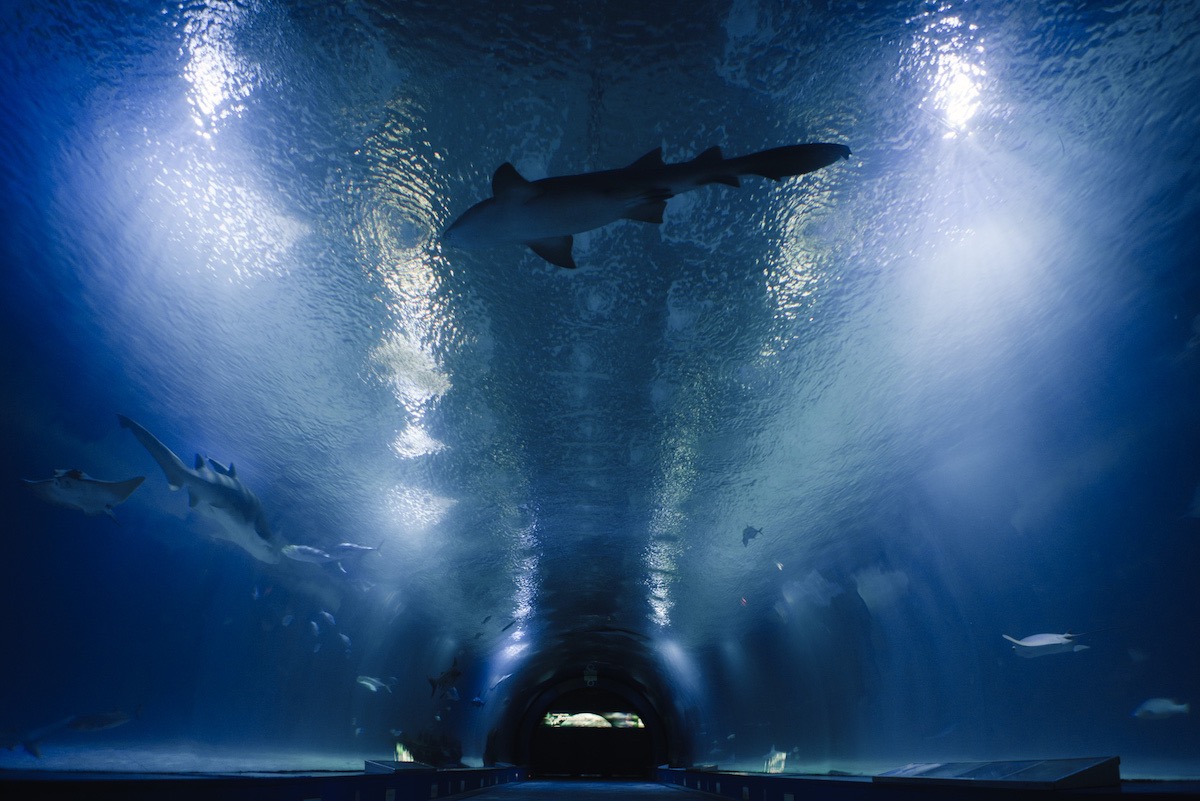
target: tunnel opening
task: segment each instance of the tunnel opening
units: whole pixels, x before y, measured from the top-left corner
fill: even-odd
[[[528,765],[531,775],[542,777],[618,779],[643,779],[651,777],[656,763],[655,734],[656,720],[647,721],[628,698],[609,689],[586,687],[568,691],[553,699],[534,719],[529,744]]]

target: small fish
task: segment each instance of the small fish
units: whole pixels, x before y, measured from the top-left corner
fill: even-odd
[[[777,561],[775,564],[778,570],[781,571],[785,568],[784,567],[782,563]]]
[[[727,736],[726,740],[729,741],[736,739],[736,733],[732,733]]]
[[[497,679],[489,689],[489,692],[494,690],[502,683],[514,674],[509,673],[501,676]]]
[[[281,620],[281,626],[287,627],[293,622],[294,618],[294,614],[285,614]]]
[[[106,481],[93,478],[77,469],[57,469],[52,478],[40,480],[23,479],[25,486],[41,499],[53,504],[78,510],[89,516],[105,514],[115,521],[114,507],[127,499],[144,481],[144,477],[140,476],[121,481]]]
[[[361,675],[355,680],[358,684],[368,689],[372,692],[377,692],[381,689],[386,689],[390,694],[392,691],[391,684],[370,676]]]
[[[501,629],[502,632],[506,631],[517,623],[516,619],[513,619]]]
[[[481,625],[485,625],[486,624],[491,620],[492,616],[490,614],[485,617],[481,623]]]
[[[456,687],[451,687],[442,694],[442,698],[446,700],[456,702],[460,700],[459,694]]]
[[[1002,636],[1014,645],[1012,647],[1016,654],[1025,658],[1032,658],[1059,653],[1078,652],[1090,647],[1073,643],[1073,638],[1082,636],[1069,633],[1053,634],[1048,633],[1031,635],[1018,640],[1006,634]]]
[[[399,737],[403,735],[403,730],[397,728],[389,729],[389,733],[394,737]]]
[[[478,632],[474,635],[473,639],[477,640],[483,636],[483,632]]]
[[[351,640],[349,636],[343,633],[339,633],[338,636],[342,641],[344,645],[347,652],[349,652],[351,648]]]
[[[754,528],[748,525],[744,529],[742,535],[742,539],[744,547],[748,546],[748,542],[752,539],[756,538],[762,532],[762,528]]]
[[[312,652],[315,654],[320,652],[322,645],[319,641],[313,645]]]
[[[281,553],[292,560],[316,564],[322,564],[335,561],[337,559],[321,549],[312,546],[291,544],[285,546],[281,549]]]
[[[357,737],[361,736],[364,732],[364,729],[361,727],[356,727],[354,730],[354,735]]]
[[[1179,703],[1171,699],[1157,697],[1148,699],[1140,704],[1132,713],[1133,717],[1144,720],[1169,718],[1178,715],[1186,715],[1190,713],[1190,703]]]
[[[478,708],[485,706],[485,703],[481,697],[476,696],[471,699],[470,704]]]
[[[310,631],[314,637],[320,637],[320,628],[318,624],[314,621],[310,621]]]
[[[451,667],[441,673],[438,678],[426,677],[431,687],[431,698],[440,692],[444,698],[446,692],[453,688],[461,673],[457,666],[457,659],[455,659]]]
[[[443,718],[439,715],[434,714],[433,719],[437,722],[441,722]]]
[[[323,618],[329,626],[336,626],[336,621],[333,615],[325,610],[323,609],[319,611],[319,616]]]

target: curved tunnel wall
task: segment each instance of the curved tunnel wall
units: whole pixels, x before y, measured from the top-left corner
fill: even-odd
[[[589,660],[568,662],[557,670],[541,673],[539,678],[515,690],[507,709],[489,736],[485,760],[527,765],[537,761],[538,733],[545,715],[553,710],[606,712],[611,711],[627,711],[636,713],[644,723],[645,765],[647,769],[663,764],[687,764],[692,745],[682,717],[672,700],[660,690],[661,681],[657,675],[636,676],[618,661]],[[637,662],[635,655],[630,653],[627,662]]]

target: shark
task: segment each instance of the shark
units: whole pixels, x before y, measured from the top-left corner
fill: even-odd
[[[451,667],[441,673],[437,678],[426,677],[431,687],[431,698],[440,692],[442,697],[447,697],[450,692],[456,689],[453,687],[462,673],[457,664],[457,659],[455,658]]]
[[[216,537],[235,544],[260,561],[273,564],[280,561],[281,544],[272,533],[259,500],[240,480],[233,465],[223,466],[197,455],[193,467],[188,467],[168,448],[145,428],[127,417],[118,414],[119,425],[128,429],[150,454],[166,475],[170,489],[174,491],[186,487],[189,494],[189,507],[211,519],[217,524]]]
[[[574,235],[626,219],[661,225],[667,201],[674,196],[712,184],[740,187],[740,176],[756,175],[777,181],[819,170],[851,155],[848,146],[831,143],[811,143],[780,147],[726,159],[718,146],[710,148],[689,161],[666,165],[658,147],[624,168],[528,181],[509,163],[501,164],[491,179],[492,196],[472,206],[442,232],[442,241],[453,248],[479,248],[522,243],[546,261],[563,268],[576,268],[572,252]]]
[[[58,505],[79,510],[90,516],[105,514],[115,521],[114,507],[127,499],[144,481],[144,476],[139,476],[119,481],[108,481],[96,479],[77,469],[57,469],[52,478],[40,480],[22,480],[29,489],[42,500]]]

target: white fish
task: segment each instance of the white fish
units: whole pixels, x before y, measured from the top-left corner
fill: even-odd
[[[121,481],[106,481],[93,478],[77,469],[68,470],[59,469],[54,471],[54,477],[42,480],[23,479],[25,486],[41,499],[50,503],[79,510],[90,516],[104,513],[116,521],[113,508],[124,501],[140,486],[145,478],[140,476]]]
[[[321,609],[318,614],[331,626],[336,626],[336,621],[333,615],[326,610]]]
[[[1140,704],[1132,713],[1133,717],[1144,720],[1153,719],[1163,719],[1179,715],[1186,715],[1190,713],[1190,703],[1179,703],[1171,699],[1157,697],[1148,699]]]
[[[1069,633],[1062,634],[1047,633],[1031,635],[1018,640],[1006,634],[1001,636],[1013,644],[1013,649],[1017,655],[1027,658],[1031,658],[1059,653],[1078,652],[1090,647],[1073,643],[1073,638],[1080,636]]]
[[[294,615],[290,614],[286,614],[281,620],[282,626],[287,627],[292,623],[294,619]]]
[[[359,675],[356,680],[359,685],[363,686],[373,692],[377,692],[381,689],[385,689],[390,693],[392,692],[391,685],[377,678],[363,675]]]
[[[333,546],[328,549],[328,554],[335,560],[339,560],[380,550],[383,544],[382,540],[379,546],[368,546],[350,542],[343,542]]]
[[[342,641],[348,654],[351,648],[351,640],[349,636],[344,633],[339,633],[338,636]]]
[[[314,621],[310,621],[310,629],[314,637],[320,637],[320,628],[318,624]]]
[[[328,563],[335,560],[331,555],[320,549],[312,546],[291,544],[285,546],[281,549],[281,553],[290,559],[297,561],[318,564]]]

